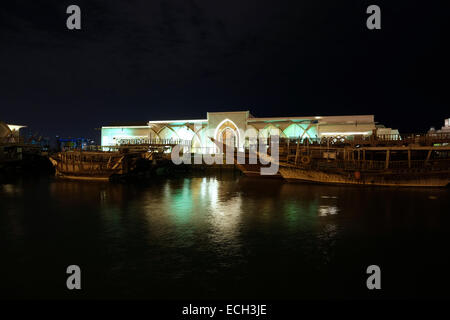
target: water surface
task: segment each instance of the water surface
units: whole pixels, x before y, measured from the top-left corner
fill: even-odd
[[[2,298],[265,298],[277,299],[412,297],[448,297],[449,216],[450,200],[448,189],[400,189],[365,187],[348,187],[290,184],[274,180],[262,180],[229,174],[160,179],[139,185],[78,182],[50,179],[29,179],[0,185],[0,286]],[[73,263],[82,268],[82,291],[76,292],[66,290],[66,267]],[[382,290],[377,293],[366,289],[366,267],[372,264],[380,265],[382,272]]]

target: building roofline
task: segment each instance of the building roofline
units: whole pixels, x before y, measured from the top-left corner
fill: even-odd
[[[248,117],[247,120],[250,123],[270,121],[273,122],[283,122],[288,121],[307,120],[319,120],[325,122],[329,120],[357,121],[359,119],[370,118],[374,119],[375,115],[339,115],[337,116],[301,116],[279,117]],[[179,119],[177,120],[161,120],[149,121],[145,124],[142,123],[134,125],[132,123],[124,124],[111,124],[107,126],[102,126],[102,128],[147,128],[154,124],[165,124],[180,125],[192,123],[207,123],[209,119]],[[248,113],[250,115],[251,115],[249,111],[233,111],[229,112],[207,112],[207,114]]]
[[[221,111],[207,112],[207,114],[211,114],[224,113],[250,113],[250,111],[248,110],[243,110],[241,111]]]
[[[249,122],[270,121],[276,121],[297,120],[321,120],[345,118],[359,118],[370,117],[374,117],[374,115],[345,115],[341,116],[304,116],[298,117],[300,116],[288,117],[273,117],[249,118],[248,120]]]
[[[108,126],[104,126],[100,127],[103,129],[107,129],[122,128],[149,128],[149,126],[148,125],[144,126],[140,125],[132,126],[134,125],[110,125]]]
[[[169,123],[191,123],[206,122],[209,120],[207,119],[189,119],[185,120],[184,119],[180,120],[164,120],[148,121],[148,124],[152,124]]]

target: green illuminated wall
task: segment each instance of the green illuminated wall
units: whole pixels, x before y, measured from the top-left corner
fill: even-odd
[[[119,127],[115,128],[107,127],[102,129],[102,143],[101,141],[102,146],[107,146],[116,145],[117,143],[116,141],[120,139],[128,139],[141,137],[144,138],[148,138],[150,133],[149,128],[143,128],[135,127],[137,128]]]
[[[302,139],[309,138],[316,138],[317,136],[317,127],[313,125],[314,126],[309,126],[309,124],[308,123],[296,124],[298,123],[294,123],[290,125],[283,131],[286,136],[290,138],[297,138],[302,137]]]

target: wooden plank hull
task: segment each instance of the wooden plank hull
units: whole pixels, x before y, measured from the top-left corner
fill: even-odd
[[[236,167],[245,175],[251,177],[271,178],[274,179],[282,179],[282,175],[278,172],[274,175],[261,175],[261,170],[260,172],[262,165],[260,164],[240,164],[236,163]]]
[[[260,156],[258,152],[254,155],[257,163],[251,163],[251,158],[248,150],[238,156],[238,152],[233,148],[234,152],[233,157],[234,163],[239,170],[246,176],[253,177],[265,178],[276,179],[282,179],[282,175],[278,172],[273,175],[261,175],[261,168],[267,167],[271,166],[267,164],[263,165],[258,158]],[[222,150],[226,150],[227,148],[226,144],[223,143],[212,138],[209,138]],[[239,163],[243,161],[245,163]]]
[[[384,186],[411,187],[447,187],[450,183],[450,172],[418,172],[396,173],[392,172],[372,173],[361,173],[355,174],[355,172],[332,172],[320,171],[312,169],[307,169],[286,165],[282,165],[279,170],[283,178],[291,182],[295,182],[328,184],[349,185],[361,185]]]
[[[106,176],[91,176],[83,175],[85,176],[79,175],[81,176],[75,175],[66,174],[58,172],[57,171],[56,175],[58,178],[71,180],[88,181],[97,181],[106,182],[110,180],[110,175]]]
[[[126,173],[125,169],[129,167],[124,161],[125,156],[118,153],[96,152],[62,152],[52,157],[49,158],[55,168],[55,175],[60,178],[75,180],[105,181],[109,181],[110,177],[114,175],[118,175]]]

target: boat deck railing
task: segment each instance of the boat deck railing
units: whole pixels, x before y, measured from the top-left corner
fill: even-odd
[[[172,147],[178,145],[179,145],[191,148],[191,140],[173,139],[159,139],[137,138],[133,138],[131,139],[121,139],[117,140],[115,145],[104,146],[96,145],[88,145],[81,148],[78,146],[65,146],[62,151],[87,151],[96,152],[94,151],[103,152],[116,152],[120,150],[127,149],[136,149],[140,150],[156,148]]]
[[[190,146],[191,144],[191,140],[175,139],[159,139],[139,138],[134,138],[130,139],[120,139],[116,142],[119,146],[136,145],[169,145],[167,146],[183,145]]]
[[[314,162],[305,167],[322,170],[329,169],[337,169],[354,171],[359,170],[374,170],[378,171],[383,170],[402,170],[417,169],[431,171],[443,171],[450,170],[450,159],[434,159],[432,160],[391,161],[390,160],[387,164],[386,161],[364,160],[330,160],[332,161],[323,160]]]
[[[408,145],[420,145],[425,146],[450,144],[450,133],[427,133],[423,134],[411,133],[406,134],[387,134],[365,135],[346,136],[342,135],[330,136],[324,136],[319,138],[301,137],[292,138],[280,137],[279,142],[280,146],[289,146],[294,147],[298,144],[305,146],[319,146],[323,145],[330,146],[345,146],[343,145],[352,146],[357,146],[366,145],[373,146],[380,145],[385,146]]]

